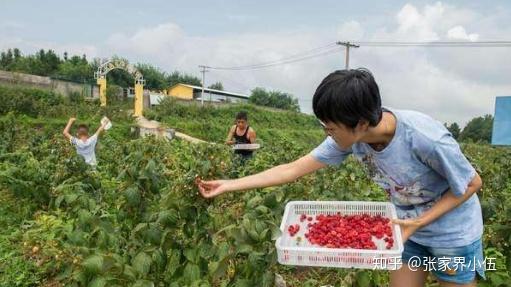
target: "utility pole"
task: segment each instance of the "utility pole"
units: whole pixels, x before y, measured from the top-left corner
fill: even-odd
[[[204,105],[204,94],[205,78],[205,74],[207,71],[208,66],[203,65],[199,65],[199,68],[201,68],[202,78],[202,83],[201,100],[201,105]]]
[[[349,55],[350,47],[355,48],[359,48],[359,45],[356,45],[349,42],[342,42],[340,41],[336,43],[338,45],[345,46],[346,50],[345,57],[345,69],[348,70],[349,68]]]

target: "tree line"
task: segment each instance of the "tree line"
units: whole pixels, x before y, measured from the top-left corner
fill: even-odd
[[[23,55],[19,48],[12,48],[0,53],[0,70],[24,73],[48,77],[75,82],[95,84],[94,73],[101,64],[101,60],[97,58],[89,60],[85,54],[81,55],[70,55],[65,51],[62,57],[50,49],[46,50],[42,49],[35,53],[30,55]],[[145,88],[152,90],[164,90],[178,83],[202,86],[201,80],[196,76],[176,71],[168,73],[150,64],[144,63],[138,63],[134,65],[143,75],[146,81]],[[253,104],[294,111],[299,111],[299,107],[298,100],[291,94],[276,90],[268,91],[263,88],[257,87],[252,90],[250,96],[249,101]],[[107,74],[107,80],[110,85],[115,85],[123,88],[127,88],[133,86],[133,79],[131,75],[122,70],[113,70]],[[208,88],[219,90],[224,90],[223,84],[219,81],[208,86]]]
[[[446,128],[450,131],[454,138],[459,141],[466,142],[487,143],[491,142],[493,122],[494,119],[492,115],[485,115],[471,119],[462,130],[458,124],[459,123],[454,122],[450,124],[445,123]]]

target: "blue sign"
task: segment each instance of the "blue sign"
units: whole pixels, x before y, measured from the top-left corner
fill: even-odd
[[[493,124],[492,141],[492,145],[511,145],[511,96],[506,96],[504,97],[496,97],[495,110],[494,120]]]

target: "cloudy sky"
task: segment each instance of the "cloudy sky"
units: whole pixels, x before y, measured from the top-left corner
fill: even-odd
[[[239,0],[205,1],[136,1],[56,1],[0,0],[0,50],[17,46],[26,54],[42,48],[101,58],[119,55],[133,62],[151,63],[168,72],[178,70],[200,76],[198,65],[223,66],[237,66],[268,62],[338,41],[406,41],[465,40],[470,41],[511,40],[511,2],[503,0],[483,1],[341,1],[337,0],[307,1],[243,1]],[[379,84],[384,104],[395,108],[414,109],[427,113],[444,122],[456,121],[464,125],[469,118],[493,112],[495,96],[511,95],[511,48],[397,48],[361,47],[351,52],[350,67],[365,67],[371,70]],[[344,53],[338,52],[300,62],[253,71],[211,71],[207,73],[206,84],[221,80],[227,90],[245,93],[258,86],[290,92],[298,98],[303,111],[310,112],[312,95],[319,82],[330,72],[344,67]]]

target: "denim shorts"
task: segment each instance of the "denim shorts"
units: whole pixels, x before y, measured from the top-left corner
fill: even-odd
[[[424,268],[434,274],[438,279],[442,281],[460,284],[467,284],[473,282],[477,275],[484,279],[485,277],[485,263],[483,255],[482,243],[481,238],[468,245],[459,247],[428,247],[409,240],[405,241],[402,257],[403,264],[408,264],[409,268],[413,270],[419,270]]]

